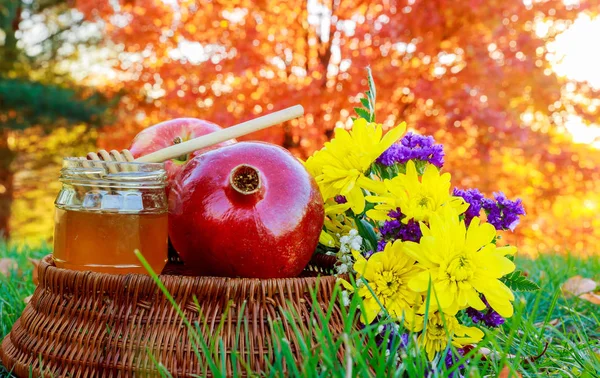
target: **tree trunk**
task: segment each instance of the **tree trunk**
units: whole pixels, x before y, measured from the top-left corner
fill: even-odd
[[[18,57],[19,50],[18,50],[16,33],[19,29],[19,25],[21,20],[22,5],[22,1],[16,1],[11,4],[7,4],[2,10],[1,18],[7,18],[10,22],[10,27],[4,29],[5,37],[4,44],[0,50],[0,74],[5,74],[12,70],[14,67]]]
[[[11,207],[13,199],[13,180],[14,174],[11,168],[12,163],[15,157],[14,152],[10,149],[8,144],[9,130],[5,129],[0,126],[0,229],[1,237],[8,239],[10,235],[10,229],[9,224],[11,213]]]

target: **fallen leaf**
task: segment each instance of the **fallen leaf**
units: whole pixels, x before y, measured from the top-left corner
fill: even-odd
[[[552,319],[545,324],[548,326],[556,326],[561,323],[560,319]],[[545,323],[543,322],[538,322],[533,324],[534,327],[537,328],[543,327]]]
[[[504,366],[502,370],[500,372],[498,376],[498,378],[520,377],[522,377],[523,376],[519,373],[514,373],[507,367],[509,366]]]
[[[504,355],[496,351],[493,351],[487,348],[483,347],[478,349],[478,353],[487,358],[499,360],[500,359],[504,356],[509,359],[515,358],[516,356],[512,354],[508,354]]]
[[[578,275],[570,278],[563,284],[561,288],[566,297],[575,296],[579,296],[582,294],[594,291],[597,286],[596,282],[588,278],[584,278]]]
[[[34,295],[31,295],[23,299],[23,302],[26,304],[28,304],[33,296]]]
[[[16,260],[9,258],[1,258],[0,261],[0,274],[8,277],[12,272],[17,272],[18,270],[18,264]]]
[[[41,260],[37,259],[28,258],[28,259],[33,266],[32,276],[32,280],[33,282],[36,286],[39,284],[38,271],[38,267],[40,263]]]
[[[580,295],[579,298],[585,300],[594,304],[600,305],[600,294],[593,293],[589,292],[591,293],[585,293]]]

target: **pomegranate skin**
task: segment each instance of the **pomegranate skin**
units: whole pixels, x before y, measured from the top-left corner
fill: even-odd
[[[236,277],[277,278],[298,276],[308,263],[317,245],[324,218],[323,201],[316,183],[300,162],[286,150],[278,146],[260,142],[240,142],[196,157],[187,164],[174,183],[169,198],[169,234],[174,247],[188,268],[200,275]],[[259,185],[254,175],[259,176]]]

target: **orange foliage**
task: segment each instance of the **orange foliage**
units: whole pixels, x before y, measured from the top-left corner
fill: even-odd
[[[90,20],[104,19],[109,42],[120,49],[118,60],[121,80],[112,87],[127,90],[118,112],[118,128],[111,127],[101,140],[102,146],[125,147],[140,128],[172,117],[187,116],[204,118],[225,126],[298,103],[305,105],[306,117],[251,137],[283,145],[302,158],[308,155],[330,138],[334,127],[347,125],[353,106],[359,106],[357,94],[366,90],[365,67],[371,65],[378,91],[377,114],[387,127],[404,120],[419,133],[431,134],[446,146],[447,158],[446,169],[451,172],[458,187],[478,187],[489,195],[495,189],[524,199],[528,215],[516,233],[508,238],[526,252],[557,250],[595,255],[600,237],[598,213],[600,197],[595,188],[600,182],[600,152],[587,145],[575,145],[564,131],[563,121],[570,112],[580,110],[585,120],[597,118],[598,113],[583,111],[585,107],[564,95],[564,82],[553,74],[545,57],[547,41],[535,37],[536,22],[568,23],[586,8],[585,0],[574,10],[561,1],[525,2],[521,0],[486,1],[482,0],[458,1],[435,0],[381,1],[331,0],[323,4],[296,0],[174,1],[152,0],[77,0],[77,6]],[[535,115],[530,123],[521,120],[523,112]],[[582,84],[577,88],[587,96],[592,89]],[[557,33],[551,30],[548,39]]]

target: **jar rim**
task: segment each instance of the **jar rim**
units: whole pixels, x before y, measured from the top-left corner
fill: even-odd
[[[79,157],[64,157],[59,179],[61,182],[76,183],[80,185],[96,185],[101,186],[105,185],[134,186],[164,186],[166,181],[166,172],[164,163],[123,162],[117,161],[94,161]]]

